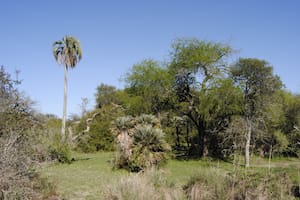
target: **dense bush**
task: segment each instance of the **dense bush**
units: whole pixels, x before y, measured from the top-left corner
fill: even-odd
[[[61,140],[57,141],[55,141],[49,146],[49,150],[50,156],[52,160],[56,160],[62,163],[71,163],[72,159],[71,153],[71,149],[69,144],[64,142],[65,143],[61,143]]]
[[[111,151],[114,150],[114,138],[110,130],[111,124],[116,118],[122,116],[123,114],[122,108],[116,105],[111,104],[109,105],[105,105],[98,109],[92,112],[87,114],[87,116],[83,117],[80,122],[75,129],[76,135],[77,133],[76,149],[83,152],[107,151]]]
[[[46,150],[39,146],[42,130],[42,124],[37,115],[32,108],[32,101],[20,94],[16,87],[19,82],[11,79],[10,75],[5,72],[3,67],[1,67],[0,72],[0,153],[0,199],[33,199],[42,198],[42,187],[40,179],[35,171],[36,163],[45,160],[47,156]]]

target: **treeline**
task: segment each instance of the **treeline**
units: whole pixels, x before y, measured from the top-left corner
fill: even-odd
[[[178,39],[171,45],[169,62],[161,62],[150,59],[142,61],[134,65],[125,75],[123,79],[125,85],[124,89],[118,89],[114,86],[103,84],[98,86],[95,96],[97,105],[95,109],[82,117],[80,122],[72,123],[72,131],[76,149],[86,152],[109,150],[115,150],[114,137],[111,131],[113,121],[120,117],[129,116],[135,117],[144,114],[150,114],[156,116],[159,120],[167,142],[172,148],[173,155],[180,156],[187,158],[209,156],[220,158],[230,158],[241,154],[245,156],[245,166],[249,166],[250,154],[270,157],[274,155],[289,156],[299,156],[299,140],[300,132],[298,128],[300,121],[300,97],[285,90],[284,86],[279,77],[273,73],[273,68],[267,61],[254,58],[240,58],[233,63],[227,63],[234,51],[230,45],[194,39]]]

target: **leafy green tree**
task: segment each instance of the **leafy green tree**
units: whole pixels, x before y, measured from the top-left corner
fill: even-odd
[[[101,108],[102,106],[112,104],[110,103],[119,104],[117,105],[121,104],[120,100],[118,96],[118,94],[119,90],[114,86],[109,85],[101,83],[96,89],[97,90],[95,95],[96,99],[96,106],[97,108]]]
[[[197,77],[202,90],[205,90],[207,85],[209,81],[216,77],[221,75],[227,67],[226,66],[226,59],[234,50],[228,45],[219,43],[197,40],[199,39],[177,39],[172,45],[170,69],[176,74],[183,71],[186,72],[191,73],[194,75],[200,75]]]
[[[299,158],[300,153],[299,151],[300,137],[300,96],[298,95],[294,95],[290,93],[285,92],[283,95],[284,95],[284,100],[283,104],[284,110],[284,120],[281,121],[280,128],[281,132],[283,132],[286,136],[289,142],[288,149],[285,151],[286,155],[294,156],[298,156]]]
[[[64,99],[63,110],[62,123],[62,127],[61,132],[63,141],[65,138],[66,121],[67,109],[67,88],[68,90],[67,77],[68,79],[67,73],[69,68],[74,68],[81,59],[82,57],[82,52],[80,42],[76,38],[66,35],[62,40],[56,41],[53,44],[53,54],[55,58],[59,65],[60,64],[64,66]]]
[[[254,130],[255,140],[253,140],[253,144],[254,148],[253,149],[257,152],[259,152],[260,156],[266,156],[268,153],[270,160],[273,155],[273,153],[280,154],[284,153],[287,149],[288,145],[286,136],[281,129],[281,125],[286,122],[285,109],[285,104],[284,99],[285,91],[281,90],[277,90],[265,100],[265,105],[261,112],[260,119],[259,121],[260,125]]]
[[[127,73],[124,80],[126,84],[125,92],[127,92],[131,98],[131,101],[126,103],[128,109],[135,107],[140,109],[135,111],[137,112],[131,114],[138,115],[144,113],[159,114],[169,106],[169,101],[168,96],[170,87],[172,82],[171,77],[167,69],[160,66],[159,63],[153,60],[145,60],[133,66],[130,72]]]
[[[218,79],[213,83],[211,84],[205,95],[200,95],[201,103],[197,106],[200,114],[204,117],[205,129],[206,140],[208,152],[211,156],[218,157],[223,157],[222,141],[220,134],[222,132],[228,127],[233,117],[240,114],[242,109],[242,94],[240,90],[233,84],[232,80],[228,79]]]
[[[220,103],[215,101],[216,105],[213,105],[209,100],[209,93],[214,91],[209,89],[216,80],[222,78],[227,67],[226,64],[226,59],[233,51],[230,46],[218,43],[202,41],[195,39],[178,39],[172,44],[171,59],[169,69],[174,78],[174,90],[178,100],[177,108],[180,113],[190,118],[197,130],[198,134],[199,155],[202,156],[205,154],[205,144],[206,136],[209,131],[209,125],[207,120],[212,121],[210,115],[214,112],[212,108]]]
[[[273,67],[269,65],[266,61],[252,58],[240,58],[231,68],[231,76],[241,89],[243,93],[243,108],[242,115],[246,121],[247,125],[247,131],[245,149],[245,167],[249,167],[250,154],[250,150],[251,140],[255,123],[261,121],[262,119],[261,117],[265,107],[269,106],[270,99],[274,93],[282,87],[282,84],[279,77],[273,74]]]

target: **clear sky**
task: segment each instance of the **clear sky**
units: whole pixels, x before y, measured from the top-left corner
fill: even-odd
[[[51,0],[47,1],[37,0],[0,0],[0,65],[4,65],[7,71],[13,73],[16,69],[21,71],[20,77],[24,81],[19,88],[38,103],[36,107],[40,112],[56,114],[61,117],[63,97],[63,70],[62,66],[57,65],[52,54],[52,43],[60,39],[67,34],[74,36],[81,41],[83,52],[83,58],[76,68],[69,71],[68,114],[79,113],[79,105],[82,98],[90,98],[90,108],[94,103],[94,95],[97,86],[103,83],[122,88],[125,84],[119,81],[132,65],[146,58],[152,58],[159,61],[164,61],[168,59],[171,42],[176,38],[185,37],[194,37],[205,40],[228,43],[238,51],[231,59],[231,63],[235,61],[237,57],[251,57],[265,59],[274,67],[274,72],[279,75],[289,91],[299,94],[300,88],[300,27],[300,0],[171,0],[84,0]]]

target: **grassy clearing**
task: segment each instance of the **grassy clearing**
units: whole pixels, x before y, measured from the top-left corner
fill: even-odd
[[[48,177],[50,181],[54,183],[57,187],[58,192],[66,199],[98,199],[98,197],[103,195],[103,188],[115,180],[121,177],[129,174],[123,170],[112,170],[110,163],[110,161],[113,155],[112,153],[96,153],[94,154],[77,154],[73,155],[76,161],[75,161],[70,164],[55,164],[42,169],[41,171],[42,175]]]
[[[57,186],[57,191],[66,199],[88,199],[92,200],[100,199],[114,186],[128,178],[132,177],[133,175],[123,170],[113,170],[109,161],[113,158],[113,153],[78,154],[77,153],[72,156],[77,160],[69,164],[54,164],[41,169],[41,174],[46,177]],[[205,160],[188,160],[190,161],[169,160],[167,164],[160,170],[160,174],[154,179],[162,179],[166,182],[163,184],[182,191],[183,186],[187,184],[189,180],[197,174],[214,169],[218,169],[218,173],[224,173],[224,174],[233,172],[233,167],[231,163],[219,161]],[[299,171],[300,163],[298,159],[275,159],[272,165],[270,172],[276,175],[277,174],[284,172],[290,177],[294,183],[299,183]],[[253,167],[248,170],[254,172],[258,172],[263,175],[268,173],[268,160],[258,158],[254,158],[252,161]],[[154,186],[154,190],[158,191]]]

